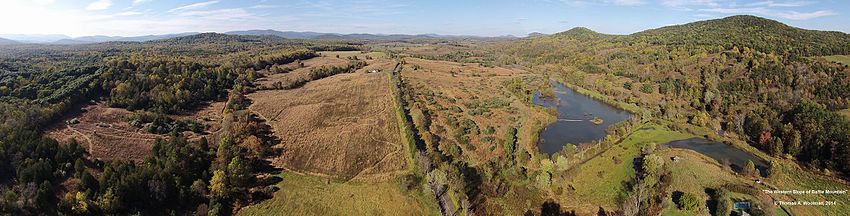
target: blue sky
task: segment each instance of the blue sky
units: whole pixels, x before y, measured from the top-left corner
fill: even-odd
[[[72,36],[97,35],[115,35],[126,36],[188,32],[222,32],[234,30],[261,29],[347,33],[392,33],[415,34],[427,33],[488,36],[509,35],[523,36],[531,32],[555,33],[579,26],[587,27],[603,33],[627,34],[647,29],[739,14],[750,14],[778,20],[801,28],[850,32],[850,1],[830,0],[751,0],[747,1],[703,0],[504,0],[432,0],[424,1],[359,0],[351,1],[329,0],[75,0],[0,0],[0,34],[64,34]]]

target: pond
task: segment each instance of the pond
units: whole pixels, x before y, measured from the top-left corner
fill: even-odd
[[[556,98],[548,98],[542,97],[540,92],[533,93],[532,102],[535,104],[550,108],[555,108],[558,112],[558,120],[544,128],[540,133],[538,144],[538,149],[542,152],[551,155],[559,151],[567,144],[586,144],[594,141],[603,139],[606,135],[606,129],[613,124],[630,119],[633,116],[628,112],[614,107],[577,92],[557,82],[549,81],[554,85],[554,89]]]
[[[673,148],[689,149],[710,157],[716,160],[722,164],[724,161],[728,161],[730,166],[737,172],[741,172],[748,160],[752,161],[762,176],[766,175],[767,166],[767,162],[756,156],[735,147],[720,142],[712,141],[700,138],[692,138],[688,139],[672,141],[662,145]]]

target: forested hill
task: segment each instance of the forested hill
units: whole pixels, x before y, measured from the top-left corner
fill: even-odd
[[[850,120],[834,111],[850,109],[850,67],[816,58],[803,58],[811,56],[842,54],[850,54],[850,35],[844,33],[798,29],[772,20],[751,16],[733,16],[725,18],[655,29],[628,35],[606,36],[581,27],[551,36],[524,39],[498,45],[491,49],[497,64],[518,65],[553,75],[560,80],[580,87],[594,90],[614,98],[649,110],[653,117],[714,129],[724,135],[736,136],[773,156],[795,158],[802,164],[815,170],[828,170],[850,180],[850,132]]]
[[[739,15],[725,18],[695,22],[687,24],[664,27],[640,32],[630,35],[632,40],[643,41],[655,44],[692,46],[697,45],[712,45],[729,47],[733,46],[754,48],[762,52],[781,54],[786,53],[808,56],[844,54],[850,54],[850,35],[841,32],[809,30],[792,27],[777,21],[749,15]]]
[[[596,32],[590,29],[583,27],[576,27],[569,30],[555,34],[553,36],[568,37],[578,39],[589,39],[598,38],[606,36],[612,36]]]
[[[691,48],[713,46],[723,49],[740,48],[746,47],[767,53],[773,53],[780,55],[816,56],[850,54],[850,34],[833,31],[827,31],[809,30],[793,27],[774,20],[748,15],[738,15],[720,19],[708,20],[647,30],[628,35],[610,35],[599,33],[587,28],[579,27],[555,34],[552,36],[583,40],[603,39],[633,44],[643,42],[658,45],[664,45],[670,47],[687,47]]]

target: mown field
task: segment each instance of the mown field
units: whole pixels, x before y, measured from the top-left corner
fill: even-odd
[[[275,193],[272,199],[242,209],[237,215],[325,215],[441,215],[437,209],[431,194],[426,194],[419,190],[408,190],[397,180],[363,183],[338,181],[315,176],[297,174],[290,172],[284,172],[279,175],[284,180],[276,186],[281,189]]]
[[[618,199],[626,193],[625,183],[634,177],[635,173],[632,160],[640,154],[640,148],[649,143],[663,144],[670,141],[694,137],[694,135],[671,130],[663,126],[652,124],[647,124],[637,128],[632,134],[625,138],[620,143],[585,163],[564,172],[565,182],[552,182],[563,185],[563,194],[556,196],[565,209],[575,209],[578,214],[594,214],[601,208],[609,211],[616,210],[620,204]]]
[[[268,121],[281,141],[277,147],[284,151],[275,163],[293,171],[344,179],[359,179],[390,178],[398,174],[408,172],[410,166],[406,159],[407,151],[401,140],[393,105],[390,87],[386,73],[367,73],[364,68],[356,73],[336,75],[328,78],[313,81],[300,88],[289,90],[278,90],[262,91],[248,95],[254,102],[250,108]]]
[[[833,55],[831,56],[824,56],[822,57],[828,61],[830,61],[840,63],[844,65],[850,65],[850,55]]]

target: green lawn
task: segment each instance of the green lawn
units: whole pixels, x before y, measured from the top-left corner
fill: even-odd
[[[440,214],[434,199],[422,192],[416,191],[408,192],[400,186],[397,180],[373,183],[348,183],[331,180],[319,177],[302,175],[285,172],[280,175],[284,180],[277,185],[281,189],[275,193],[273,198],[252,206],[241,209],[238,215],[436,215]]]
[[[829,178],[813,174],[803,170],[792,161],[788,160],[778,161],[779,172],[774,176],[768,179],[767,182],[780,189],[788,190],[792,189],[801,190],[850,190],[850,186],[845,185]],[[823,200],[836,201],[839,205],[831,206],[798,206],[790,207],[791,211],[796,215],[844,215],[850,211],[850,196],[846,195],[794,195],[795,199],[807,201],[816,201]]]
[[[840,63],[844,65],[850,65],[850,55],[834,55],[832,56],[823,56],[823,58],[829,61],[836,62]]]
[[[659,145],[670,141],[695,137],[693,135],[670,130],[665,127],[653,124],[647,124],[637,129],[616,146],[579,166],[577,174],[562,185],[572,185],[576,189],[574,194],[565,193],[561,198],[562,205],[584,210],[596,211],[599,206],[609,210],[617,209],[618,203],[617,199],[624,191],[623,183],[633,178],[635,174],[631,161],[640,154],[640,150],[643,145],[653,142]],[[615,162],[614,157],[619,159]]]

